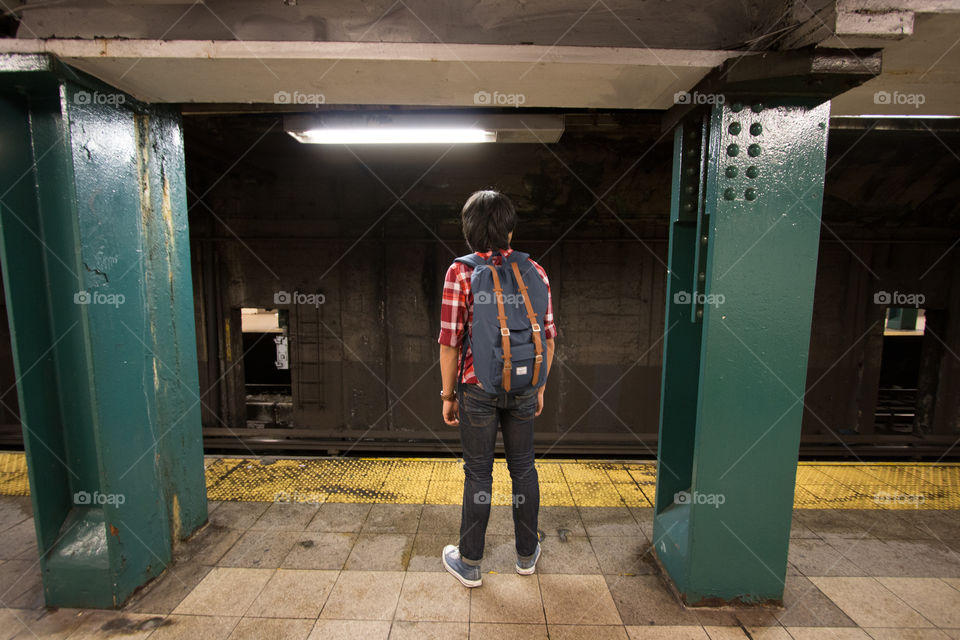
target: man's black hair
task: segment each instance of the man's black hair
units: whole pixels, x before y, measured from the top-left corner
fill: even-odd
[[[471,250],[481,252],[509,248],[509,235],[516,228],[517,218],[514,206],[508,197],[496,190],[482,190],[473,193],[467,200],[461,213],[464,238]]]

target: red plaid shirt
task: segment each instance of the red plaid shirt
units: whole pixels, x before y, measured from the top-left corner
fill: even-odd
[[[465,327],[470,327],[472,323],[473,297],[471,290],[471,275],[474,267],[455,261],[448,269],[445,277],[441,309],[441,326],[438,342],[442,345],[453,347],[460,347]],[[530,261],[547,287],[548,295],[548,303],[543,330],[545,339],[556,338],[557,330],[554,322],[549,282],[546,273],[542,267],[531,259]],[[464,362],[462,382],[466,384],[480,384],[474,372],[472,353],[468,344],[466,354],[460,353]],[[489,258],[493,252],[476,252],[480,257]],[[495,264],[501,264],[502,260],[499,256],[494,259]],[[514,250],[508,249],[502,252],[508,256]]]

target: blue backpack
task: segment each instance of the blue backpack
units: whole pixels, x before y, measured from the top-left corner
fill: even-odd
[[[471,285],[473,300],[472,327],[468,329],[466,338],[472,349],[474,371],[483,389],[491,393],[515,393],[543,386],[546,380],[545,345],[543,325],[548,305],[548,289],[526,253],[514,251],[506,256],[502,256],[502,265],[493,264],[494,251],[489,260],[472,253],[455,260],[473,267]],[[461,360],[461,379],[464,362]]]

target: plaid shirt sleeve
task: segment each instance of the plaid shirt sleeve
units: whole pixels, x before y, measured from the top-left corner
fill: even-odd
[[[467,295],[469,287],[469,281],[464,281],[462,265],[454,262],[449,268],[445,276],[442,295],[440,331],[438,340],[439,344],[457,348],[461,343],[467,317]]]
[[[536,269],[541,278],[547,287],[548,297],[548,303],[546,315],[544,319],[544,326],[543,330],[545,339],[551,339],[556,338],[558,331],[555,325],[552,304],[552,298],[549,281],[545,270],[539,264],[532,260],[530,261]]]

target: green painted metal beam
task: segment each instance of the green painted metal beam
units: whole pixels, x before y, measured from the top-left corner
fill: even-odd
[[[171,560],[173,546],[207,520],[186,207],[183,144],[178,113],[147,105],[43,56],[5,56],[0,67],[0,249],[45,596],[48,606],[119,607],[134,590],[159,574]]]
[[[666,330],[661,408],[659,467],[654,526],[656,552],[682,598],[690,605],[777,602],[783,594],[812,313],[825,165],[829,102],[803,97],[757,99],[717,95],[713,105],[687,113],[676,130]]]

